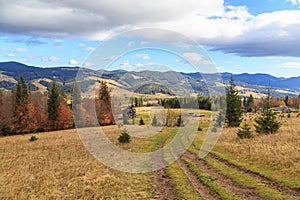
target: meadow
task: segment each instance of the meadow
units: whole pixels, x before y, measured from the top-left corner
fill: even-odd
[[[210,119],[209,111],[198,111],[207,115],[200,118],[201,130],[197,132],[196,137],[189,149],[175,162],[163,169],[153,172],[133,174],[111,169],[95,159],[86,149],[80,139],[75,129],[33,134],[39,139],[33,142],[28,141],[32,134],[12,136],[0,138],[0,199],[300,199],[300,120],[294,112],[289,119],[286,114],[281,120],[282,126],[278,133],[270,135],[256,135],[250,139],[241,139],[236,136],[237,128],[224,128],[220,138],[212,152],[202,159],[198,158],[199,149],[206,135]],[[111,142],[126,150],[139,153],[153,151],[169,143],[176,134],[178,129],[173,127],[162,127],[157,134],[147,138],[138,138],[132,137],[130,143],[120,144],[117,139],[122,131],[117,126],[104,126],[105,133]],[[140,116],[144,118],[147,127],[149,125],[150,119],[147,108],[139,108],[136,124]],[[245,115],[244,120],[253,125],[255,115]],[[140,125],[130,125],[138,129]]]

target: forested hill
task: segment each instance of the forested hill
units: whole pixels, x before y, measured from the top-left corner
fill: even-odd
[[[245,73],[241,74],[221,73],[221,78],[216,81],[216,74],[206,74],[202,76],[198,73],[167,72],[149,71],[143,71],[139,72],[119,70],[115,71],[98,71],[89,69],[85,69],[89,76],[94,78],[102,78],[114,80],[119,83],[125,89],[130,89],[137,88],[141,82],[148,81],[146,89],[152,87],[149,83],[149,81],[159,85],[174,85],[182,80],[182,78],[186,79],[195,91],[201,91],[205,90],[206,84],[209,82],[209,84],[217,87],[227,83],[232,75],[241,93],[266,93],[266,88],[270,81],[270,84],[273,90],[273,95],[280,96],[288,95],[295,96],[300,92],[300,77],[286,78],[280,78],[272,76],[268,74],[249,74]],[[60,83],[67,86],[73,81],[77,74],[79,67],[51,67],[45,68],[33,66],[28,66],[18,62],[0,62],[0,88],[8,89],[9,90],[15,87],[16,82],[21,74],[33,90],[41,89],[40,86],[48,87],[51,80],[55,79]],[[163,90],[155,85],[154,89],[158,91]],[[86,84],[92,84],[93,81],[90,81]],[[180,84],[176,90],[180,90]],[[203,76],[207,82],[203,81]],[[142,91],[143,87],[138,89]],[[212,79],[215,82],[210,82]],[[162,91],[169,93],[169,91]]]

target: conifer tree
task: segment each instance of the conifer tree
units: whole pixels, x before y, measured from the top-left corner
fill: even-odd
[[[21,75],[20,78],[17,83],[17,87],[15,93],[15,100],[14,115],[14,119],[13,121],[14,125],[14,129],[16,133],[24,133],[28,132],[27,128],[28,128],[29,117],[28,106],[29,101],[28,103],[29,96],[28,89],[25,82],[24,78]]]
[[[256,132],[262,134],[269,134],[276,133],[280,127],[280,122],[277,121],[275,116],[276,114],[272,111],[271,107],[270,98],[270,89],[269,87],[268,94],[268,95],[263,104],[263,108],[262,113],[256,120],[255,118],[256,125],[255,123]]]
[[[242,114],[241,101],[238,95],[238,93],[236,89],[235,90],[235,86],[233,78],[231,76],[231,79],[229,83],[229,85],[226,89],[226,104],[227,102],[226,111],[226,120],[228,127],[238,127],[240,124],[242,120]]]
[[[59,104],[60,106],[59,97],[59,93],[58,88],[56,82],[57,81],[54,81],[50,90],[48,97],[48,119],[51,121],[55,121],[57,119],[59,111]]]
[[[110,96],[110,92],[109,90],[106,82],[102,80],[100,83],[100,87],[99,98],[101,100],[105,100],[109,102],[110,102],[111,97]]]

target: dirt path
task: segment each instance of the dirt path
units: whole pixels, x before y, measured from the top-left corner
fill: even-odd
[[[227,166],[235,169],[241,173],[249,175],[254,178],[267,185],[272,188],[277,190],[283,193],[284,194],[291,196],[295,198],[299,198],[300,196],[300,191],[296,189],[289,188],[281,185],[278,183],[274,181],[269,179],[269,178],[262,175],[258,173],[251,171],[239,166],[233,164],[222,158],[221,158],[211,152],[207,155],[211,158],[219,161]]]
[[[169,176],[165,169],[165,168],[158,170],[153,172],[155,176],[157,190],[159,193],[159,195],[160,199],[165,200],[175,199],[178,195],[174,185],[172,184]],[[165,164],[165,162],[163,158],[162,151],[160,151],[159,155],[153,158],[156,165],[160,165]],[[162,149],[166,139],[164,139],[160,141],[159,149]]]
[[[231,179],[221,174],[215,169],[208,166],[206,162],[202,160],[199,160],[197,156],[189,152],[186,152],[183,157],[193,161],[195,163],[196,163],[200,170],[217,180],[214,182],[223,187],[228,191],[232,192],[237,195],[246,199],[256,200],[261,199],[256,193],[254,188],[249,188],[241,186],[232,181]]]

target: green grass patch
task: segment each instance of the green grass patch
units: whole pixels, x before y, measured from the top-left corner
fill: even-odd
[[[197,164],[193,163],[191,160],[187,159],[183,159],[184,162],[187,163],[188,166],[191,170],[197,177],[199,181],[205,185],[206,185],[217,195],[221,197],[221,199],[228,200],[232,200],[237,199],[235,200],[242,199],[242,198],[235,194],[228,191],[223,187],[214,182],[216,181],[216,179],[204,173],[198,168]]]
[[[177,162],[172,163],[167,169],[167,173],[168,173],[171,179],[171,182],[174,184],[177,191],[179,195],[176,199],[184,199],[188,200],[191,199],[200,200],[204,200],[203,198],[199,196],[198,192],[191,186],[191,184],[188,179],[183,172]]]
[[[267,199],[281,199],[283,200],[294,199],[289,196],[285,195],[279,191],[269,187],[265,184],[259,181],[247,174],[242,174],[235,169],[232,168],[216,160],[209,157],[204,158],[204,160],[212,167],[216,169],[223,175],[231,179],[238,184],[249,188],[255,188],[257,194],[261,197]]]

